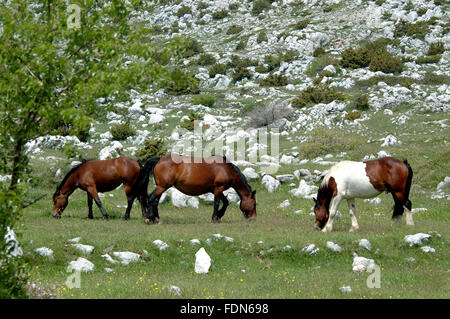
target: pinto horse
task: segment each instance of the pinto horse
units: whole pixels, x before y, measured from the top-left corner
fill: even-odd
[[[240,208],[246,219],[252,220],[256,219],[256,206],[255,193],[257,192],[252,190],[245,177],[237,166],[227,161],[225,157],[215,156],[204,158],[194,158],[175,154],[171,154],[160,158],[156,157],[149,159],[144,169],[144,175],[153,174],[155,180],[156,186],[155,190],[151,193],[148,199],[148,210],[146,213],[146,223],[158,223],[159,219],[158,206],[159,200],[164,191],[174,186],[183,193],[187,195],[196,196],[210,192],[214,194],[214,209],[212,217],[212,223],[220,222],[229,203],[223,192],[231,187],[235,189],[241,200],[240,204]],[[224,204],[219,210],[220,201]]]
[[[120,157],[115,159],[103,160],[85,160],[80,164],[73,167],[66,175],[56,190],[53,196],[53,206],[52,215],[56,218],[60,218],[62,213],[67,206],[69,196],[78,188],[87,192],[88,210],[88,219],[93,219],[92,205],[94,200],[100,210],[104,219],[108,220],[108,215],[103,207],[97,192],[105,192],[112,191],[123,183],[127,199],[127,208],[123,219],[129,219],[134,199],[137,197],[141,204],[142,212],[144,216],[148,194],[147,193],[148,180],[143,177],[141,169],[143,166],[133,159],[126,157]]]
[[[318,191],[317,198],[312,198],[315,202],[314,210],[316,217],[315,228],[324,232],[332,231],[334,217],[342,200],[346,198],[352,222],[349,232],[357,231],[359,227],[356,217],[355,205],[354,198],[369,198],[377,196],[384,191],[391,193],[395,204],[392,218],[399,223],[405,208],[406,210],[406,225],[414,225],[411,210],[412,205],[409,199],[409,194],[413,175],[413,171],[407,161],[403,161],[390,157],[386,157],[378,159],[363,162],[343,161],[338,163],[332,167],[321,183]]]

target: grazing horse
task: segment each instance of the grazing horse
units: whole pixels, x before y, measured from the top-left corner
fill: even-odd
[[[179,154],[171,154],[160,158],[156,157],[151,158],[147,163],[151,163],[145,167],[144,175],[153,174],[157,188],[150,195],[148,201],[148,210],[146,214],[146,223],[158,223],[159,219],[158,206],[159,200],[164,191],[174,186],[183,193],[187,195],[196,196],[210,192],[214,194],[214,209],[212,217],[212,223],[220,222],[228,205],[228,201],[223,192],[231,187],[235,189],[240,198],[240,208],[246,219],[252,220],[256,219],[256,206],[255,193],[257,192],[252,190],[246,179],[237,166],[227,161],[225,157],[215,156],[204,158],[196,158],[178,155]],[[222,201],[223,205],[219,210],[220,201]]]
[[[88,219],[93,219],[92,205],[94,200],[100,210],[104,219],[108,220],[108,215],[103,207],[97,192],[105,192],[112,191],[123,183],[127,199],[127,208],[123,219],[129,219],[134,199],[137,197],[141,204],[142,212],[144,216],[148,194],[147,195],[148,180],[142,174],[142,166],[137,161],[127,157],[120,157],[115,159],[103,160],[85,160],[80,164],[73,167],[66,175],[56,190],[53,196],[53,208],[52,215],[56,218],[60,218],[62,213],[68,204],[68,197],[78,188],[87,192],[87,198],[89,211],[88,215]]]
[[[377,196],[384,191],[391,193],[395,204],[392,218],[394,218],[398,224],[406,207],[406,225],[414,225],[411,210],[412,205],[409,199],[409,194],[413,175],[413,171],[407,161],[403,161],[390,157],[386,157],[378,159],[363,162],[343,161],[338,163],[332,167],[321,183],[318,191],[317,198],[312,198],[315,202],[314,210],[316,217],[315,228],[327,232],[332,230],[334,217],[342,200],[346,198],[352,222],[349,232],[357,231],[359,227],[356,217],[355,205],[354,198],[369,198]]]

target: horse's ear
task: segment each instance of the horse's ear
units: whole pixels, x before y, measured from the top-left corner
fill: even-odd
[[[251,194],[252,198],[255,198],[256,190],[255,190],[254,191],[253,190]]]

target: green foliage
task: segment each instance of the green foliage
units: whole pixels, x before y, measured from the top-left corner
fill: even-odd
[[[212,18],[215,20],[220,20],[228,16],[229,14],[228,10],[224,9],[217,11],[212,14]]]
[[[191,102],[193,105],[203,105],[209,107],[213,107],[215,102],[215,96],[211,94],[202,94],[195,96],[191,101]]]
[[[176,68],[170,72],[168,79],[163,82],[162,86],[168,94],[176,95],[191,94],[198,94],[198,80],[192,76],[188,74],[177,68]]]
[[[188,6],[183,6],[179,8],[175,15],[178,17],[182,17],[187,14],[192,14],[192,11],[190,7]]]
[[[0,299],[23,298],[27,298],[25,286],[27,281],[26,268],[24,260],[21,256],[14,257],[10,255],[13,248],[12,244],[7,244],[4,239],[8,228],[16,229],[12,227],[20,220],[21,212],[21,203],[18,190],[9,190],[0,184],[0,253]]]
[[[256,66],[258,65],[258,61],[249,59],[250,58],[241,58],[237,55],[233,55],[231,58],[231,60],[227,65],[228,67],[233,68],[243,67],[244,68],[251,66]]]
[[[349,112],[344,116],[344,120],[354,121],[356,119],[360,118],[362,114],[360,110],[354,110],[350,112]]]
[[[181,43],[179,48],[178,49],[180,53],[183,58],[188,58],[200,53],[204,52],[204,50],[200,42],[195,39],[191,38],[188,37],[181,40]]]
[[[439,62],[442,56],[439,54],[435,54],[437,55],[423,56],[417,57],[416,62],[418,64],[422,64],[437,63]]]
[[[318,57],[322,55],[326,54],[326,53],[325,49],[321,47],[317,47],[313,52],[313,57]]]
[[[248,37],[243,37],[238,43],[236,47],[236,49],[237,51],[245,49],[247,45],[248,41]]]
[[[286,86],[288,83],[287,77],[283,75],[271,73],[265,78],[261,80],[260,80],[259,84],[262,86],[269,87],[273,87]]]
[[[313,77],[324,69],[327,65],[332,65],[336,66],[337,65],[339,61],[335,58],[327,54],[323,54],[315,58],[308,67],[305,73],[309,76]]]
[[[196,124],[203,119],[203,116],[193,111],[189,111],[188,118],[189,119],[185,119],[180,125],[180,127],[186,129],[190,131],[193,131]]]
[[[421,39],[424,39],[427,33],[428,35],[429,31],[429,26],[427,21],[420,21],[416,23],[411,23],[403,21],[399,22],[401,23],[396,24],[396,26],[394,32],[394,37],[399,38],[405,36]]]
[[[345,101],[345,96],[335,88],[330,88],[328,85],[322,84],[317,86],[311,86],[302,91],[299,96],[298,96],[292,100],[292,106],[298,108],[302,108],[306,106],[322,103],[327,104],[335,100]]]
[[[234,2],[236,3],[230,3],[228,7],[229,10],[232,11],[238,10],[240,6],[239,2]]]
[[[124,122],[126,123],[118,124],[113,124],[110,129],[110,133],[112,134],[114,140],[121,141],[127,139],[127,138],[136,134],[136,130],[131,126],[129,122]]]
[[[340,63],[343,67],[348,68],[354,69],[369,66],[370,62],[370,59],[369,50],[365,48],[359,48],[357,49],[349,48],[345,50],[344,50],[341,55],[342,58]]]
[[[265,30],[261,30],[258,34],[257,39],[257,43],[266,42],[268,41],[268,38],[266,33]]]
[[[154,156],[163,156],[167,153],[167,149],[166,144],[164,140],[159,138],[155,138],[157,139],[146,139],[144,142],[142,147],[136,151],[135,155],[137,158],[139,162],[144,163],[150,158]]]
[[[206,54],[201,54],[198,59],[197,62],[198,65],[206,66],[207,65],[212,65],[216,63],[216,58],[211,54],[210,54],[204,53]]]
[[[197,10],[204,10],[208,8],[209,7],[209,3],[205,2],[199,2],[197,6]]]
[[[370,78],[366,80],[360,80],[356,82],[356,87],[370,87],[376,85],[380,82],[384,82],[390,86],[401,85],[407,87],[413,84],[430,85],[440,85],[445,84],[450,85],[450,77],[443,74],[439,75],[428,71],[422,79],[418,79],[409,77],[399,76],[390,76],[386,75],[376,76]]]
[[[381,6],[387,1],[385,0],[376,0],[375,3],[376,5]]]
[[[252,11],[251,11],[253,15],[258,15],[262,13],[264,11],[270,9],[272,5],[271,4],[268,0],[257,0],[253,2]]]
[[[358,94],[354,99],[353,103],[353,107],[359,110],[366,110],[369,108],[368,95],[366,94]]]
[[[446,51],[445,46],[443,42],[433,42],[435,43],[431,43],[427,52],[427,55],[430,56],[442,54]]]
[[[372,58],[369,67],[370,71],[381,71],[385,73],[400,73],[403,69],[403,63],[401,59],[397,57],[392,56],[391,52],[385,51],[378,51]]]
[[[239,81],[245,78],[250,79],[252,76],[252,72],[251,74],[250,70],[245,67],[241,66],[239,66],[235,68],[232,74],[232,80],[235,82]]]
[[[236,34],[241,32],[244,28],[242,26],[236,25],[232,25],[227,29],[226,34],[229,35]]]
[[[294,28],[293,29],[297,30],[301,30],[307,27],[310,22],[310,19],[303,19],[305,20],[301,20],[296,23],[290,26]]]
[[[216,63],[210,68],[209,73],[210,78],[214,78],[216,75],[217,74],[223,74],[225,75],[227,71],[227,66],[226,64],[222,64]]]

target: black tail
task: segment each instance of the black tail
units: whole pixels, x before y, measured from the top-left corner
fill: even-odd
[[[159,161],[161,157],[152,157],[146,161],[144,165],[141,165],[141,167],[138,179],[136,183],[134,184],[133,189],[133,193],[138,194],[143,194],[147,195],[147,192],[150,175],[153,175],[153,172],[154,168]]]
[[[408,176],[405,188],[405,198],[406,202],[405,203],[405,207],[411,210],[412,206],[412,204],[409,199],[409,195],[411,187],[413,175],[413,171],[406,159],[403,161],[406,166],[407,166],[408,170]]]

